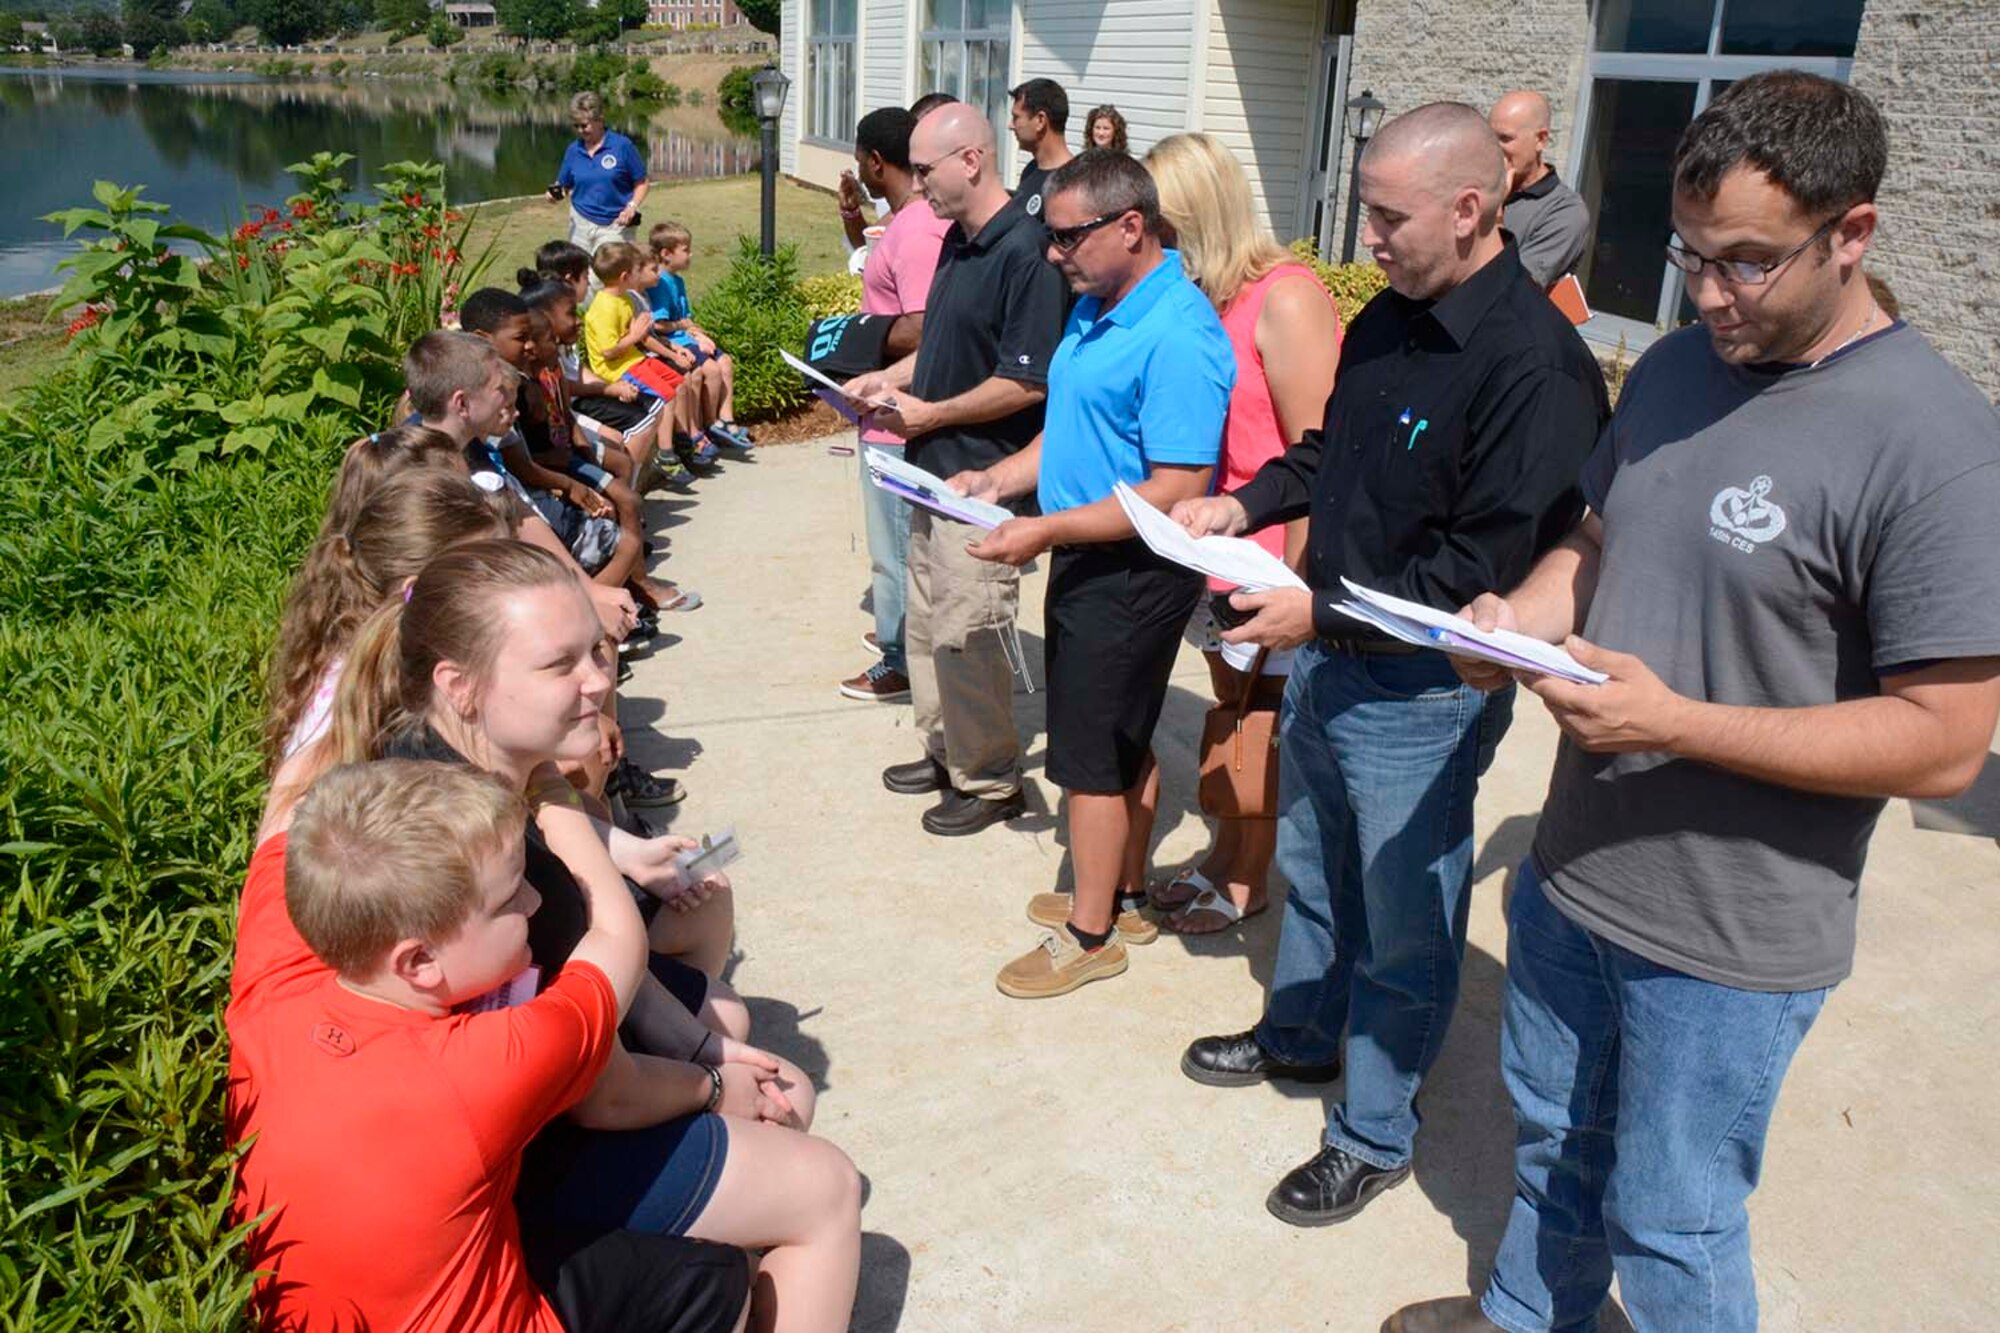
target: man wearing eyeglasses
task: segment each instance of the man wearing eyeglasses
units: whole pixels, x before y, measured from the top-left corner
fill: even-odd
[[[1747,1214],[1779,1085],[1830,991],[1852,968],[1859,882],[1869,838],[1888,796],[1945,797],[1964,791],[1982,770],[2000,703],[2000,416],[1919,334],[1879,310],[1863,275],[1888,148],[1883,118],[1866,97],[1842,84],[1792,70],[1737,81],[1692,122],[1675,150],[1670,250],[1701,322],[1663,337],[1636,365],[1582,479],[1590,514],[1510,592],[1473,600],[1468,617],[1559,644],[1610,679],[1592,687],[1523,674],[1565,733],[1540,825],[1511,900],[1501,1060],[1517,1123],[1513,1208],[1483,1300],[1455,1297],[1398,1311],[1387,1327],[1407,1333],[1587,1327],[1615,1278],[1639,1329],[1752,1330],[1758,1321]],[[1499,671],[1460,666],[1480,689],[1512,683]]]
[[[1474,803],[1480,779],[1511,716],[1511,695],[1484,696],[1460,681],[1442,653],[1420,652],[1336,611],[1343,579],[1440,608],[1459,607],[1487,585],[1516,582],[1573,524],[1583,508],[1575,479],[1609,411],[1601,373],[1586,346],[1505,243],[1498,223],[1506,176],[1503,154],[1483,115],[1461,103],[1430,103],[1386,123],[1360,160],[1363,239],[1391,285],[1349,325],[1324,423],[1232,493],[1182,504],[1173,513],[1196,536],[1239,533],[1309,515],[1305,589],[1232,596],[1248,622],[1221,637],[1276,649],[1298,646],[1281,728],[1278,859],[1291,884],[1263,1016],[1252,1030],[1197,1038],[1181,1059],[1187,1077],[1214,1087],[1346,1079],[1314,1155],[1283,1176],[1266,1199],[1271,1213],[1299,1227],[1343,1223],[1409,1176],[1419,1122],[1417,1095],[1444,1042],[1457,1001],[1471,890]]]
[[[1143,165],[1123,154],[1086,153],[1051,174],[1043,193],[1050,256],[1079,298],[1051,368],[1047,427],[1034,445],[990,468],[952,478],[954,488],[993,501],[1036,493],[1041,515],[1003,522],[973,548],[973,554],[1007,568],[1053,550],[1045,607],[1045,667],[1048,685],[1047,777],[1067,792],[1068,840],[1075,880],[1073,897],[1042,893],[1029,903],[1029,919],[1048,929],[1038,945],[999,970],[998,989],[1015,998],[1052,998],[1127,970],[1126,942],[1147,943],[1159,928],[1139,914],[1159,777],[1150,748],[1184,627],[1204,586],[1200,576],[1154,557],[1138,539],[1113,489],[1122,480],[1161,510],[1210,488],[1235,372],[1234,352],[1212,307],[1185,275],[1177,252],[1162,248],[1158,192]]]
[[[1026,446],[1041,430],[1049,364],[1061,335],[1064,296],[1061,278],[1042,260],[1042,232],[997,176],[991,125],[980,112],[961,102],[948,102],[925,114],[910,138],[912,188],[939,217],[951,219],[928,296],[917,351],[885,369],[858,377],[844,386],[876,427],[906,438],[906,460],[940,476],[991,466]],[[904,648],[922,759],[887,767],[882,780],[890,791],[941,797],[922,817],[922,827],[935,836],[967,836],[1024,812],[1020,745],[1013,721],[1010,652],[1018,603],[1018,570],[973,558],[967,550],[981,530],[917,507],[910,515]]]

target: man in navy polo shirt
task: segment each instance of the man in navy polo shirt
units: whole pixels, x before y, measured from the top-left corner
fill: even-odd
[[[1088,152],[1053,172],[1043,191],[1050,255],[1080,298],[1052,364],[1044,433],[1018,455],[951,480],[963,492],[998,501],[1036,491],[1042,515],[1003,523],[970,549],[974,556],[1014,566],[1053,550],[1045,608],[1045,671],[1048,682],[1047,776],[1068,793],[1069,846],[1076,876],[1073,900],[1042,893],[1029,904],[1030,919],[1051,929],[1034,949],[1000,969],[1000,991],[1020,999],[1056,996],[1127,969],[1124,942],[1149,943],[1158,929],[1139,915],[1159,775],[1149,748],[1182,632],[1204,586],[1201,576],[1161,561],[1139,541],[1112,491],[1123,480],[1160,509],[1209,491],[1235,374],[1235,356],[1212,306],[1184,274],[1177,252],[1162,248],[1158,194],[1145,168],[1125,154]]]
[[[577,137],[567,148],[551,196],[567,190],[571,204],[570,241],[593,255],[600,246],[615,241],[636,244],[636,223],[650,185],[643,156],[628,137],[605,129],[601,100],[595,92],[580,92],[571,100],[571,118]]]

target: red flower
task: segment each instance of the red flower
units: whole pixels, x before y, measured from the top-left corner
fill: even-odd
[[[282,216],[278,210],[270,208],[263,208],[261,221],[266,227],[278,223]]]
[[[421,193],[413,193],[402,196],[402,201],[406,206],[414,209],[422,206],[423,200]]]
[[[246,254],[238,254],[236,258],[239,270],[246,270],[250,265],[250,257]]]
[[[460,251],[455,247],[449,247],[444,251],[443,258],[445,263],[449,265],[458,265],[461,261]]]
[[[434,259],[442,259],[442,253],[440,249],[433,246],[430,250],[430,256]]]
[[[464,215],[460,212],[455,210],[448,210],[443,214],[445,222],[457,222],[463,220]]]
[[[254,239],[260,234],[261,226],[257,221],[247,221],[234,231],[235,240],[246,242]]]
[[[278,229],[282,232],[291,232],[294,228],[294,224],[288,220],[279,224]]]
[[[301,199],[294,202],[291,206],[291,216],[296,219],[308,219],[314,216],[315,206],[311,199]]]
[[[97,308],[86,305],[79,316],[70,322],[66,328],[65,341],[72,340],[85,330],[101,322],[101,313]]]
[[[437,239],[441,237],[441,228],[435,224],[424,226],[421,230],[421,234],[427,238],[433,239]]]

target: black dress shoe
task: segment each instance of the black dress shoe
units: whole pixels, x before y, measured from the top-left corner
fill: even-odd
[[[1290,1171],[1269,1194],[1266,1207],[1274,1216],[1297,1227],[1322,1226],[1343,1222],[1358,1214],[1373,1198],[1407,1179],[1412,1169],[1408,1164],[1395,1168],[1380,1168],[1352,1156],[1340,1148],[1328,1144],[1314,1158]]]
[[[882,783],[888,790],[900,794],[921,795],[950,789],[945,767],[928,754],[924,759],[889,766],[882,772]]]
[[[1296,1065],[1282,1062],[1269,1055],[1255,1039],[1254,1030],[1240,1033],[1199,1038],[1188,1047],[1181,1060],[1182,1073],[1193,1080],[1209,1086],[1224,1087],[1249,1086],[1275,1078],[1308,1083],[1330,1082],[1339,1077],[1341,1066],[1339,1058],[1322,1065]]]
[[[963,836],[977,833],[994,824],[1018,817],[1025,812],[1025,800],[1020,790],[1000,799],[987,799],[968,795],[953,789],[947,791],[942,801],[923,814],[921,821],[924,830],[938,836]]]

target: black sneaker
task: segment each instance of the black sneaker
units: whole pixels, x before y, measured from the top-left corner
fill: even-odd
[[[1409,1163],[1395,1168],[1380,1168],[1353,1156],[1337,1146],[1326,1145],[1315,1157],[1290,1171],[1267,1197],[1267,1209],[1281,1220],[1301,1228],[1341,1223],[1357,1215],[1378,1195],[1406,1180],[1412,1172]]]
[[[1026,811],[1023,793],[1018,790],[1003,798],[987,799],[965,794],[954,790],[947,790],[942,801],[922,815],[922,827],[932,835],[949,837],[975,834],[994,824],[1021,816]]]
[[[631,759],[622,759],[607,780],[606,792],[619,796],[628,807],[635,809],[661,808],[677,804],[686,799],[686,789],[677,779],[657,777],[644,771]]]

